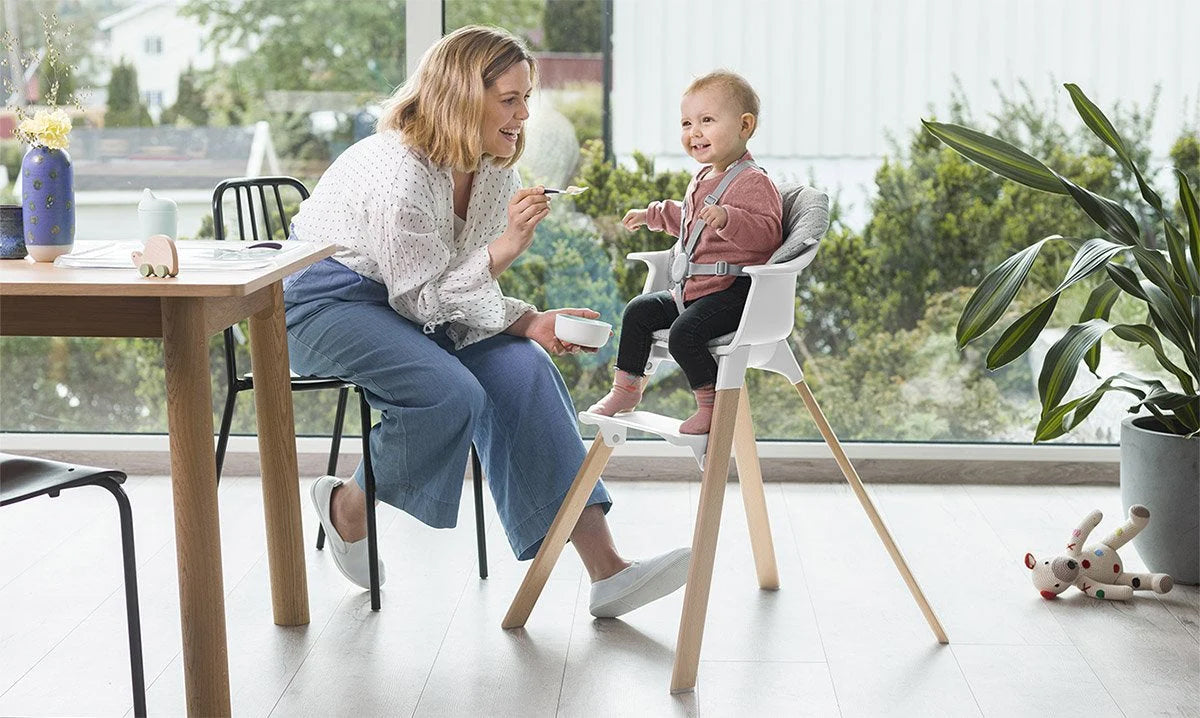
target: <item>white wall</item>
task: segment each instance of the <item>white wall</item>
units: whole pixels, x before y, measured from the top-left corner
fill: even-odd
[[[131,8],[115,16],[125,18],[108,28],[108,41],[101,47],[111,69],[123,58],[137,69],[139,90],[144,98],[147,92],[161,92],[162,104],[148,108],[157,121],[160,110],[175,103],[179,76],[191,65],[199,70],[210,69],[216,60],[214,50],[202,47],[205,34],[195,20],[178,15],[182,2],[176,0],[145,3],[145,9],[135,14]],[[162,39],[162,54],[155,55],[146,52],[146,37],[156,36]],[[107,22],[101,21],[101,29],[105,28]]]
[[[904,142],[922,117],[946,113],[957,76],[977,124],[986,125],[986,114],[1000,107],[994,81],[1010,96],[1018,95],[1018,80],[1025,80],[1039,98],[1056,98],[1059,117],[1071,126],[1078,124],[1063,82],[1075,82],[1105,111],[1118,103],[1148,105],[1156,82],[1162,89],[1153,136],[1154,153],[1162,158],[1183,125],[1197,125],[1200,93],[1200,53],[1196,49],[1195,31],[1200,25],[1200,3],[1195,0],[1157,0],[1137,3],[1119,0],[1001,0],[630,0],[615,0],[614,37],[613,143],[619,158],[637,149],[657,157],[661,168],[694,168],[678,144],[678,97],[691,79],[720,66],[744,74],[763,99],[760,128],[749,147],[772,175],[807,179],[811,167],[818,185],[843,189],[843,198],[855,203],[860,221],[867,188],[883,154],[890,153],[888,133]]]

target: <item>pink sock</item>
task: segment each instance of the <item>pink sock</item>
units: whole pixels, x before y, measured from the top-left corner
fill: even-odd
[[[612,416],[618,413],[630,411],[636,407],[642,398],[642,378],[621,370],[617,370],[614,377],[613,386],[609,393],[589,408],[588,412],[606,416]]]
[[[715,385],[694,389],[698,407],[697,411],[680,425],[680,432],[684,434],[709,434],[715,399]]]

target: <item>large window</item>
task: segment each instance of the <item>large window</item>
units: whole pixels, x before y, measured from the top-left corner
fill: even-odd
[[[1171,0],[1154,13],[1133,13],[1114,3],[1061,4],[935,0],[907,4],[860,0],[759,0],[741,3],[670,0],[444,0],[445,30],[471,23],[497,24],[523,37],[537,56],[540,74],[520,170],[527,183],[590,186],[580,198],[558,200],[530,250],[500,279],[507,292],[543,307],[589,306],[619,327],[622,308],[641,288],[644,270],[623,260],[628,252],[669,247],[673,238],[643,230],[628,234],[618,221],[627,209],[682,194],[695,165],[678,146],[678,96],[692,78],[721,66],[743,74],[763,98],[759,129],[749,148],[774,179],[809,183],[830,193],[834,222],[798,291],[793,346],[830,420],[844,440],[1029,442],[1038,416],[1037,371],[1050,344],[1081,314],[1091,286],[1068,289],[1041,340],[1021,359],[991,373],[984,357],[999,331],[1056,285],[1072,256],[1062,249],[1045,250],[1010,315],[992,333],[960,352],[954,339],[958,315],[982,276],[1012,252],[1050,234],[1084,238],[1104,235],[1069,199],[1016,187],[961,159],[921,129],[922,117],[956,122],[1008,138],[1088,188],[1138,207],[1136,183],[1110,152],[1083,131],[1061,83],[1077,82],[1115,121],[1164,197],[1176,197],[1171,167],[1200,180],[1200,65],[1190,61],[1187,29],[1200,24],[1200,5]],[[312,186],[340,151],[372,131],[379,100],[405,78],[405,2],[368,0],[283,5],[272,0],[197,0],[159,5],[98,0],[71,5],[63,20],[76,28],[73,86],[102,88],[100,104],[78,111],[74,140],[79,238],[119,238],[136,232],[136,197],[147,186],[179,201],[183,236],[211,234],[208,201],[215,180],[251,172],[293,174]],[[0,343],[3,431],[165,431],[159,346],[140,340],[3,339]],[[793,390],[780,376],[748,373],[759,438],[817,438]],[[578,406],[586,406],[608,389],[617,340],[596,355],[556,359]],[[1106,339],[1098,375],[1123,371],[1164,380],[1150,349]],[[1061,442],[1114,443],[1126,402],[1114,396]],[[677,369],[654,378],[645,408],[685,417],[694,401]],[[299,433],[326,433],[333,416],[333,400],[318,393],[295,395]],[[213,340],[214,396],[218,411],[225,391],[219,343]],[[161,36],[163,54],[136,65],[145,37]],[[160,96],[163,110],[155,119],[142,103],[138,84]],[[14,178],[21,150],[6,140],[0,155]],[[253,430],[252,402],[242,400],[234,429]],[[36,37],[34,4],[19,4],[27,38]],[[1118,302],[1113,317],[1138,324],[1137,307]],[[1071,393],[1077,396],[1099,380],[1082,370]],[[181,56],[173,48],[202,48]]]

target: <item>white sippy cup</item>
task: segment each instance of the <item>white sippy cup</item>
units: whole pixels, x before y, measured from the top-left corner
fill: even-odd
[[[141,240],[145,241],[151,236],[158,234],[163,234],[173,239],[178,239],[177,232],[177,205],[175,201],[169,199],[156,197],[150,189],[146,188],[138,205],[138,212],[141,230]]]

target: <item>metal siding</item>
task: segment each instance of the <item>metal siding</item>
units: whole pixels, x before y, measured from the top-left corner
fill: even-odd
[[[1007,95],[1021,100],[1023,80],[1037,99],[1071,127],[1079,123],[1061,83],[1077,82],[1101,108],[1147,106],[1157,82],[1163,87],[1152,139],[1155,156],[1163,157],[1182,126],[1197,124],[1200,61],[1185,29],[1200,26],[1200,4],[1192,0],[1160,0],[1151,7],[1122,0],[1091,0],[1085,3],[1041,0],[971,1],[937,0],[774,0],[614,0],[614,152],[624,158],[636,149],[658,158],[667,166],[690,166],[677,141],[678,96],[692,78],[720,66],[745,74],[762,97],[762,129],[750,145],[756,156],[784,162],[793,171],[809,160],[880,158],[891,151],[889,134],[903,146],[924,116],[948,117],[951,97],[960,88],[968,103],[972,122],[985,126],[1000,107],[997,85]]]

